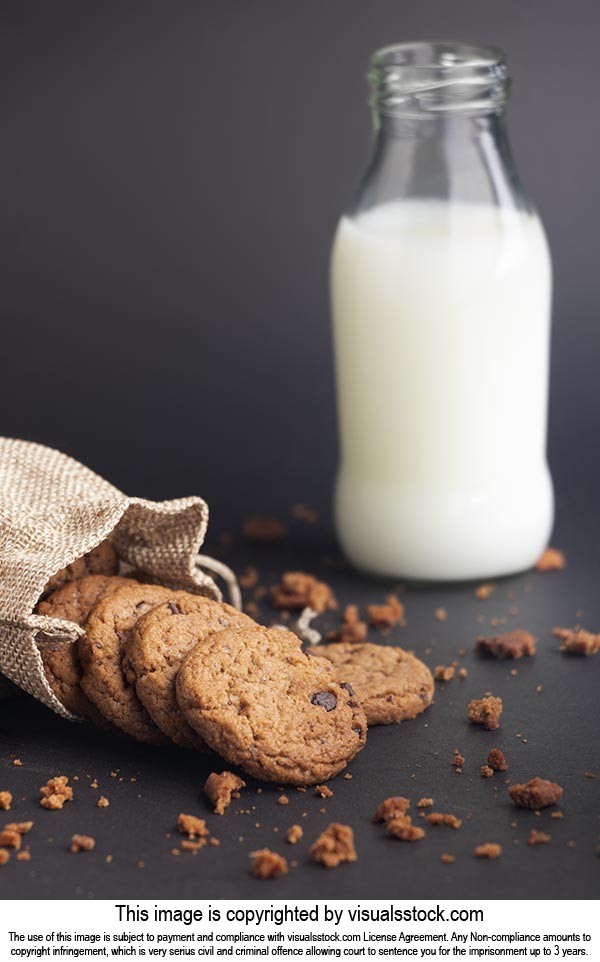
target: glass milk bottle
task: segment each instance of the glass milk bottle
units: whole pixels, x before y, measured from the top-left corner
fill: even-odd
[[[543,228],[518,179],[509,148],[503,115],[509,80],[501,52],[453,42],[403,43],[376,52],[369,72],[376,131],[370,162],[351,206],[339,224],[332,253],[331,284],[341,449],[335,508],[338,535],[346,555],[358,567],[379,575],[430,580],[457,580],[499,576],[531,567],[547,543],[553,520],[553,489],[545,455],[551,295],[551,264]]]

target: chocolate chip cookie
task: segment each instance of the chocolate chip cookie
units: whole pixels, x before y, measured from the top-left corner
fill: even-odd
[[[434,688],[433,678],[428,668],[412,654],[398,647],[368,643],[359,644],[334,643],[313,647],[310,652],[328,660],[335,666],[337,678],[349,684],[366,715],[369,725],[396,723],[414,717],[424,711],[432,701]]]
[[[125,643],[126,658],[133,673],[136,693],[157,726],[177,744],[187,748],[206,749],[206,743],[188,724],[176,700],[175,679],[184,656],[196,645],[215,633],[229,627],[252,628],[255,624],[250,618],[226,604],[216,602],[204,597],[188,595],[182,592],[171,600],[160,604],[138,620]]]
[[[83,556],[61,570],[48,580],[44,590],[44,597],[49,592],[57,589],[68,582],[83,578],[88,575],[99,574],[108,576],[117,574],[119,569],[119,561],[115,550],[110,541],[105,540]]]
[[[49,639],[38,643],[48,683],[59,700],[70,711],[102,727],[106,727],[106,720],[83,692],[80,685],[82,670],[77,643]],[[80,626],[84,626],[92,609],[104,598],[121,587],[135,584],[134,580],[113,576],[91,575],[67,583],[53,592],[37,606],[36,613],[50,617],[72,621]]]
[[[346,689],[337,682],[333,666],[325,659],[307,656],[296,636],[288,630],[253,627],[245,629],[228,629],[211,636],[192,650],[183,661],[176,680],[177,700],[189,724],[224,758],[260,779],[298,785],[318,783],[336,776],[365,744],[367,728],[365,714]]]
[[[124,646],[131,631],[139,618],[160,603],[175,599],[178,593],[165,587],[152,585],[135,585],[122,587],[101,601],[87,619],[85,636],[79,639],[78,648],[83,670],[81,685],[85,693],[107,719],[124,731],[140,741],[152,744],[165,743],[167,739],[153,721],[136,694],[132,679],[126,676],[123,664]]]

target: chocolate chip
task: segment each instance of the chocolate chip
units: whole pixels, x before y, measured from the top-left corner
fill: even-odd
[[[168,607],[172,613],[173,614],[181,614],[181,609],[176,603],[172,602],[168,602]]]
[[[337,704],[337,699],[335,695],[328,691],[319,691],[312,696],[311,700],[312,704],[322,707],[329,712],[336,708]]]
[[[350,696],[354,696],[355,692],[351,684],[347,682],[342,682],[341,684],[340,682],[340,687],[344,688],[349,694]]]

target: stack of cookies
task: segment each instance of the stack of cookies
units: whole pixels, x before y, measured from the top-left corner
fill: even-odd
[[[54,578],[36,612],[75,622],[86,630],[77,644],[40,639],[39,646],[48,682],[60,701],[75,714],[103,727],[114,727],[145,743],[160,744],[170,741],[189,749],[211,749],[257,778],[280,783],[306,785],[324,781],[338,774],[365,744],[367,725],[399,721],[423,711],[432,700],[434,682],[428,669],[412,655],[392,646],[331,644],[304,651],[297,636],[283,628],[265,628],[229,605],[188,593],[117,576],[118,560],[108,542]]]

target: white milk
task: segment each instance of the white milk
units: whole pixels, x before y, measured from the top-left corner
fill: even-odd
[[[383,575],[439,580],[480,578],[518,571],[531,566],[547,543],[553,519],[553,491],[545,456],[551,285],[550,259],[543,230],[537,216],[497,207],[430,201],[408,201],[383,205],[353,220],[343,217],[334,243],[331,278],[342,458],[336,493],[337,531],[346,554],[358,567]]]

